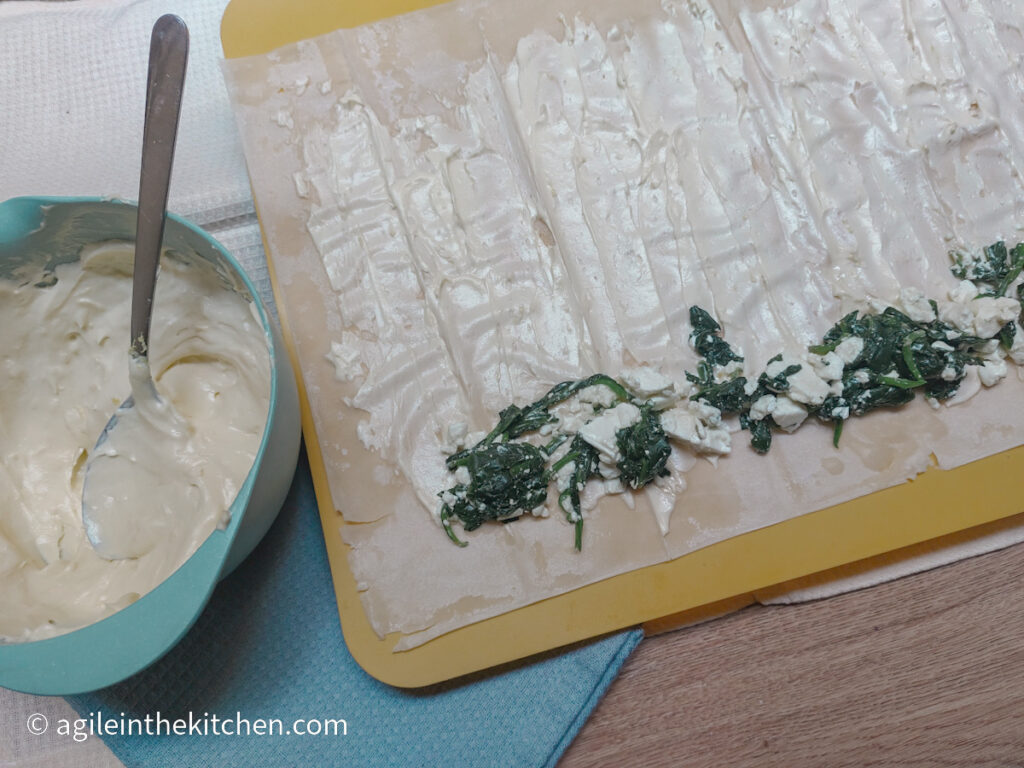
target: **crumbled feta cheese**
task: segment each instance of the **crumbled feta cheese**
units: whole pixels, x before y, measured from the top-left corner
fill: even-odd
[[[976,347],[977,354],[987,357],[997,355],[1000,348],[999,338],[993,338]]]
[[[782,429],[788,432],[793,432],[801,425],[807,416],[807,412],[805,408],[787,396],[778,396],[775,408],[772,413],[772,417],[776,424]]]
[[[608,387],[601,384],[586,387],[580,390],[577,395],[578,401],[585,404],[599,405],[608,408],[616,402],[616,393]]]
[[[719,426],[722,421],[722,415],[720,410],[716,407],[709,404],[705,401],[696,401],[688,403],[687,408],[706,424],[713,427]]]
[[[802,403],[813,405],[820,405],[830,393],[828,383],[819,378],[810,366],[804,365],[800,370],[788,378],[790,386],[787,394],[792,400]]]
[[[1015,333],[1012,344],[1008,351],[1009,356],[1017,365],[1024,365],[1024,328],[1023,330],[1018,322],[1015,326]]]
[[[974,314],[970,306],[956,303],[949,303],[940,308],[940,319],[956,328],[962,335],[966,334],[970,335],[974,335]]]
[[[731,451],[731,436],[727,429],[715,426],[721,422],[721,414],[717,409],[698,402],[689,404],[689,406],[678,406],[662,413],[661,422],[663,428],[669,437],[688,445],[696,452],[724,455]],[[713,425],[705,416],[711,412],[718,416]]]
[[[995,336],[1003,326],[1017,318],[1020,313],[1020,304],[1016,299],[1005,297],[979,296],[977,288],[969,281],[965,280],[949,292],[950,302],[940,305],[939,317],[962,332],[971,334],[984,338]]]
[[[955,303],[964,304],[972,300],[978,295],[979,291],[973,282],[965,279],[960,281],[956,288],[950,290],[948,294],[950,300]]]
[[[945,381],[954,381],[957,377],[957,372],[954,367],[948,365],[944,367],[940,374],[940,378]]]
[[[465,421],[452,422],[443,432],[440,441],[440,448],[446,454],[451,454],[460,450],[466,446],[468,435],[468,425]]]
[[[637,368],[627,369],[622,372],[621,379],[631,391],[640,397],[646,398],[672,391],[674,381],[649,366],[642,366]]]
[[[950,254],[958,264],[963,266],[966,277],[976,279],[979,274],[978,269],[981,264],[987,261],[982,250],[965,250],[954,250]]]
[[[594,416],[596,405],[592,402],[584,402],[579,395],[585,393],[595,401],[603,402],[604,398],[597,390],[606,390],[605,387],[594,386],[586,388],[569,400],[556,406],[550,413],[556,418],[555,431],[562,434],[575,434],[590,419]],[[610,402],[614,402],[613,396]]]
[[[689,382],[678,383],[649,366],[643,366],[638,368],[628,369],[622,372],[621,379],[631,391],[660,410],[667,408],[689,395],[692,389]]]
[[[927,297],[920,291],[913,287],[908,287],[901,290],[900,295],[900,302],[906,315],[913,321],[921,323],[928,323],[934,321],[936,317],[935,313]]]
[[[861,337],[855,336],[851,336],[842,340],[835,348],[834,353],[842,360],[845,365],[851,365],[861,354],[864,347],[864,341]]]
[[[575,407],[563,410],[558,410],[555,414],[557,421],[556,429],[559,433],[566,434],[576,434],[593,415],[593,410],[588,408],[585,412]]]
[[[608,495],[621,494],[627,490],[627,486],[623,485],[617,477],[615,478],[607,479],[603,481],[603,492]]]
[[[1001,328],[1018,317],[1021,311],[1021,305],[1016,299],[1007,297],[981,297],[972,301],[971,305],[974,316],[974,329],[977,336],[987,338],[997,335]]]
[[[776,406],[777,400],[776,396],[768,394],[761,397],[751,405],[749,412],[749,418],[753,421],[760,421],[773,412]]]
[[[622,458],[618,450],[616,434],[619,430],[637,423],[641,417],[640,408],[630,403],[621,403],[613,408],[604,411],[598,416],[582,426],[578,432],[581,438],[611,460],[609,463],[615,464]]]
[[[867,307],[872,313],[879,314],[883,313],[890,305],[887,301],[869,295],[866,300]]]
[[[844,361],[834,352],[829,352],[822,356],[811,354],[807,358],[818,377],[827,381],[834,381],[842,378],[844,367]]]
[[[943,351],[953,351],[954,347],[942,341],[936,341],[931,344],[931,348]]]
[[[870,375],[868,369],[859,369],[853,373],[853,378],[857,383],[864,384],[868,383],[870,379]]]
[[[978,370],[979,377],[983,386],[990,387],[995,385],[1007,375],[1007,366],[1004,360],[987,360]]]
[[[837,406],[831,410],[831,414],[830,414],[833,419],[839,419],[844,420],[849,418],[850,411],[848,406]]]
[[[781,360],[772,361],[766,368],[767,375],[773,378],[783,374],[786,369],[793,365],[799,365],[800,369],[788,377],[789,389],[787,393],[794,401],[815,405],[821,404],[829,394],[829,384],[819,377],[811,363],[807,359],[799,360],[783,356]]]
[[[456,468],[454,473],[455,481],[460,484],[467,485],[471,482],[471,477],[469,469],[463,465]]]
[[[962,333],[966,333],[973,334],[974,318],[971,308],[962,304],[954,302],[947,302],[939,305],[939,318],[944,322],[955,327]]]
[[[699,445],[701,438],[701,424],[697,416],[684,407],[680,406],[661,413],[660,419],[663,428],[668,435],[692,446]],[[705,427],[703,431],[707,432]]]
[[[694,384],[685,379],[674,383],[673,394],[676,398],[678,400],[689,397],[694,391]]]
[[[483,431],[476,431],[466,435],[463,442],[463,446],[474,446],[477,444],[487,436],[487,432]]]
[[[726,455],[731,452],[731,436],[727,429],[708,429],[706,436],[702,443],[700,452],[713,455],[711,456]]]
[[[555,475],[556,486],[559,492],[563,492],[570,489],[572,482],[572,476],[576,468],[574,461],[570,461],[559,469]]]

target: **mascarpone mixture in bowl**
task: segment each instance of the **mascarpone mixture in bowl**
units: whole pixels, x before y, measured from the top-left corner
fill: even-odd
[[[175,435],[139,434],[132,451],[99,463],[89,482],[104,483],[103,494],[124,502],[119,516],[130,529],[136,558],[103,560],[91,547],[82,521],[82,486],[87,461],[108,419],[130,392],[128,335],[133,245],[110,241],[85,247],[78,260],[58,265],[41,280],[0,279],[0,361],[4,383],[0,397],[0,642],[32,641],[60,635],[103,619],[151,591],[186,561],[215,529],[227,525],[229,508],[252,467],[267,422],[271,384],[270,354],[266,336],[252,301],[229,287],[213,266],[198,258],[183,259],[165,251],[157,283],[149,356],[157,389],[183,419]]]

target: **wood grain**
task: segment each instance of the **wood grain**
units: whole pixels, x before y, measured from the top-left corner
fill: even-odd
[[[782,607],[753,606],[712,622],[644,640],[561,761],[560,768],[600,766],[876,766],[1024,766],[1024,544],[868,589],[813,603]]]

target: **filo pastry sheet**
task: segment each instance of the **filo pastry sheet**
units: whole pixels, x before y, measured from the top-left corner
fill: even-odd
[[[338,521],[332,535],[343,537],[368,616],[377,634],[403,633],[396,650],[410,648],[460,626],[907,480],[933,463],[948,469],[1024,443],[1023,383],[1017,369],[991,390],[968,380],[959,404],[933,409],[922,401],[850,421],[836,450],[828,426],[809,422],[794,435],[779,435],[769,456],[756,455],[741,431],[717,466],[676,447],[671,482],[641,493],[604,496],[586,519],[582,553],[574,552],[572,529],[552,501],[549,517],[482,527],[456,549],[431,516],[439,492],[453,484],[444,464],[447,427],[458,421],[485,432],[506,404],[530,402],[559,381],[601,372],[616,376],[645,364],[679,381],[695,366],[687,310],[696,303],[718,317],[753,377],[779,351],[798,356],[845,313],[874,301],[898,305],[901,287],[944,300],[957,281],[950,275],[948,251],[1018,238],[1024,200],[1021,56],[1024,38],[1012,3],[993,0],[730,2],[600,2],[465,0],[329,34],[225,65],[262,223],[306,386]]]

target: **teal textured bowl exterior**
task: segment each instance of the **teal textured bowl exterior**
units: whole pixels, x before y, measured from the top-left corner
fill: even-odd
[[[295,468],[300,444],[300,418],[296,382],[279,332],[243,269],[219,243],[199,228],[175,215],[168,215],[163,247],[185,258],[201,258],[213,264],[226,284],[252,298],[268,341],[272,371],[268,419],[255,461],[230,509],[230,521],[224,530],[216,530],[179,569],[151,592],[105,620],[54,638],[17,644],[0,644],[0,686],[28,693],[66,695],[94,690],[122,681],[159,659],[188,631],[205,606],[217,582],[239,565],[265,535],[285,500]],[[0,278],[15,279],[30,269],[47,268],[76,259],[81,246],[106,240],[134,240],[136,205],[97,198],[22,197],[0,202]]]

